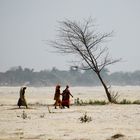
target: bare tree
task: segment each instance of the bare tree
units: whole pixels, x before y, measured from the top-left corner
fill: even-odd
[[[101,75],[101,71],[107,66],[115,63],[120,61],[120,59],[116,59],[114,60],[110,57],[109,56],[108,48],[102,45],[109,38],[112,36],[112,32],[110,33],[103,33],[105,34],[97,33],[96,30],[96,26],[93,25],[93,21],[90,17],[89,19],[83,22],[84,23],[80,23],[73,21],[67,20],[60,22],[59,33],[58,37],[55,41],[51,41],[51,46],[55,47],[59,53],[68,53],[76,55],[79,59],[80,65],[79,67],[82,69],[87,70],[93,70],[97,75],[105,90],[109,102],[112,102],[111,93],[110,95],[109,88],[104,81]]]

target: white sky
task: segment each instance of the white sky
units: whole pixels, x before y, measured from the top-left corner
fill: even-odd
[[[57,32],[58,21],[61,21],[66,19],[75,20],[81,21],[90,17],[95,18],[98,25],[99,26],[98,31],[103,32],[109,32],[113,30],[115,34],[111,41],[108,44],[112,58],[122,58],[123,62],[115,64],[109,67],[110,72],[119,71],[131,71],[140,70],[140,5],[140,0],[0,0],[0,72],[5,71],[14,66],[18,66],[33,68],[37,71],[46,69],[50,69],[54,66],[61,70],[69,70],[69,62],[71,59],[70,57],[59,54],[52,53],[48,50],[50,46],[46,46],[42,40],[47,40],[54,39]]]

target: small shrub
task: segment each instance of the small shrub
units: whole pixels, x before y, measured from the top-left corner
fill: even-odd
[[[80,103],[79,98],[78,98],[74,100],[74,104],[79,105]]]
[[[87,101],[88,100],[85,101],[81,100],[79,98],[75,99],[75,100],[74,104],[77,105],[104,105],[108,103],[104,100],[98,101],[100,100],[91,100],[91,99]]]
[[[88,114],[86,112],[84,115],[79,118],[82,123],[84,123],[92,121],[92,118],[86,115]]]
[[[87,103],[85,104],[96,105],[104,105],[108,103],[104,100],[98,101],[100,100],[90,100],[85,102]]]
[[[137,101],[133,101],[133,104],[140,104],[140,100],[135,100]]]
[[[27,115],[23,109],[23,112],[21,116],[24,120],[25,119],[27,118]]]
[[[114,104],[118,103],[118,98],[120,97],[119,93],[114,91],[110,91],[111,99],[112,103],[116,103]]]
[[[121,137],[125,137],[124,136],[123,134],[116,134],[111,137],[113,139],[117,139]]]
[[[50,106],[47,106],[49,114],[50,113],[52,113],[49,107]]]
[[[120,140],[124,139],[125,135],[118,133],[112,136],[108,139],[105,140]]]
[[[102,101],[96,100],[92,103],[95,105],[104,105],[108,103],[104,100]]]
[[[132,104],[132,102],[126,99],[124,99],[120,102],[118,103],[120,104]]]
[[[84,105],[85,103],[82,99],[79,101],[79,105]]]
[[[74,104],[77,105],[85,105],[87,103],[85,102],[81,99],[81,101],[78,97],[76,100],[75,98]]]
[[[88,103],[87,101],[87,104],[92,104],[90,105],[94,104],[94,101],[90,99]]]
[[[44,113],[40,115],[40,118],[44,118],[45,117],[45,113]]]

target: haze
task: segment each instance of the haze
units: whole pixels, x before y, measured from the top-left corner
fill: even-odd
[[[84,19],[91,17],[96,20],[96,24],[98,25],[98,31],[103,32],[109,32],[113,30],[115,32],[114,36],[110,42],[106,44],[109,48],[111,56],[114,58],[122,58],[124,62],[118,63],[113,65],[108,68],[111,72],[118,71],[131,71],[140,70],[140,54],[139,56],[140,48],[140,43],[139,39],[140,33],[140,1],[138,0],[85,0],[50,0],[52,1],[46,0],[0,0],[0,72],[5,71],[12,67],[16,66],[20,66],[29,68],[33,68],[37,71],[45,69],[52,69],[52,67],[56,67],[61,70],[69,69],[69,61],[72,59],[71,56],[63,56],[60,54],[53,53],[49,51],[50,47],[45,44],[43,40],[48,40],[55,39],[57,32],[58,22],[66,19],[82,21]]]

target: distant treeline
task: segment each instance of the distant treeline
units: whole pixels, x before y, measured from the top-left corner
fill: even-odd
[[[53,86],[59,83],[59,84],[64,85],[69,84],[72,86],[99,86],[100,84],[100,82],[93,71],[89,70],[90,71],[81,71],[78,69],[74,67],[70,67],[70,70],[59,70],[56,68],[52,68],[52,70],[44,70],[37,72],[34,71],[34,69],[24,68],[24,69],[20,66],[12,68],[11,69],[5,72],[0,72],[0,86],[20,86],[26,84],[28,84],[28,86]],[[140,71],[130,72],[115,72],[110,74],[107,68],[102,71],[102,76],[105,80],[108,85],[140,85]]]

